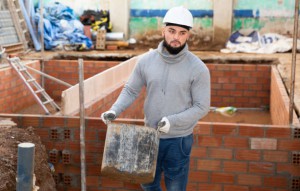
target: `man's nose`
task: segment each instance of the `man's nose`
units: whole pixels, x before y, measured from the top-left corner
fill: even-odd
[[[174,39],[179,39],[180,36],[179,33],[175,33],[173,36]]]

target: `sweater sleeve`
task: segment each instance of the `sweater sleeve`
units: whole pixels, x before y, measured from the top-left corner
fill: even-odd
[[[128,107],[133,103],[138,96],[144,84],[144,81],[141,74],[141,67],[138,61],[134,70],[130,76],[128,81],[127,81],[120,94],[115,103],[112,105],[111,110],[115,111],[117,116],[118,116]]]
[[[179,113],[174,114],[167,117],[170,122],[171,127],[178,128],[183,128],[181,127],[186,126],[190,127],[193,126],[197,123],[199,119],[203,118],[209,111],[210,105],[210,75],[209,71],[207,67],[203,67],[200,73],[199,72],[195,72],[193,76],[193,81],[191,87],[192,104],[191,107]]]

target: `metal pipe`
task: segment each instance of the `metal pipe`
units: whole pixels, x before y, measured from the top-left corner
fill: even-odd
[[[41,67],[41,71],[44,72],[44,57],[45,59],[44,52],[44,22],[43,15],[44,7],[44,3],[43,1],[45,0],[40,0],[40,21],[39,25],[40,24],[41,37],[40,41],[41,39],[41,65],[40,63]],[[41,78],[41,85],[44,89],[45,85],[45,80],[43,76]]]
[[[34,159],[35,145],[32,143],[22,143],[18,144],[18,152],[17,171],[17,178],[16,182],[17,182],[16,190],[19,191],[32,191],[33,189],[33,184],[34,164]]]
[[[79,93],[80,111],[80,149],[81,167],[81,191],[86,191],[86,173],[85,154],[85,117],[84,98],[84,68],[83,59],[79,59],[78,61],[79,65]]]
[[[109,32],[111,33],[106,33],[106,40],[108,41],[112,41],[116,40],[120,41],[124,40],[125,36],[126,35],[122,32]]]
[[[72,85],[56,78],[52,76],[45,74],[45,73],[30,67],[26,65],[25,66],[25,67],[43,76],[56,82],[66,86],[68,87],[72,87]]]
[[[296,62],[297,44],[298,28],[299,4],[299,0],[296,0],[295,2],[294,21],[294,27],[293,38],[292,57],[291,72],[290,89],[290,93],[289,116],[289,124],[291,125],[293,122],[293,118],[294,100],[294,96],[295,80]]]

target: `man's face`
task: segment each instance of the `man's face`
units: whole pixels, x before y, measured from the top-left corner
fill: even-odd
[[[162,34],[164,38],[164,44],[171,54],[173,49],[176,51],[173,53],[176,54],[179,52],[175,50],[181,50],[184,48],[184,47],[187,40],[189,36],[189,32],[187,29],[177,26],[167,26],[163,29]],[[171,49],[171,53],[170,51]]]

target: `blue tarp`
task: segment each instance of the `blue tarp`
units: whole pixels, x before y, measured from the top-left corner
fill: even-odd
[[[84,35],[83,24],[78,20],[77,20],[73,11],[70,7],[64,5],[58,2],[53,2],[46,5],[43,12],[44,20],[43,18],[44,24],[44,44],[46,50],[57,49],[62,48],[63,45],[81,44],[89,50],[93,45],[91,39]],[[38,10],[35,16],[35,23],[40,26],[40,15]],[[41,34],[40,27],[39,27],[39,34]]]

